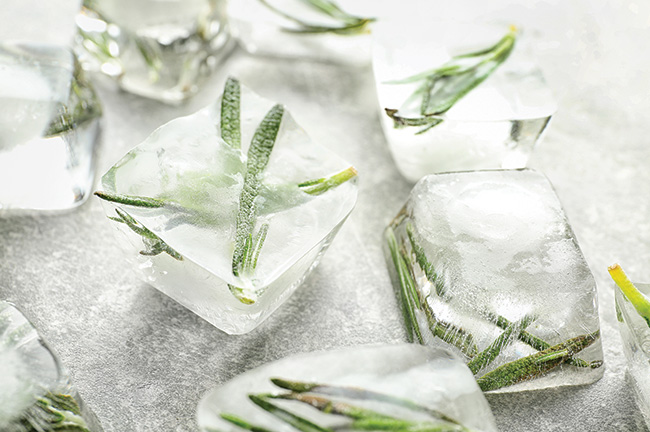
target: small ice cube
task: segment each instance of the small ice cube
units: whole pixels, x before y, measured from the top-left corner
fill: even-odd
[[[355,204],[357,192],[354,168],[325,148],[313,142],[282,107],[258,96],[230,78],[225,90],[236,89],[237,96],[229,95],[191,116],[175,119],[159,128],[147,139],[131,151],[102,177],[107,215],[114,221],[131,259],[146,281],[178,301],[214,325],[229,333],[243,333],[255,327],[283,302],[314,267]],[[226,115],[235,104],[236,110]]]
[[[555,102],[538,68],[531,59],[530,48],[524,31],[508,31],[508,27],[471,25],[455,22],[430,22],[420,24],[401,18],[381,20],[374,31],[373,63],[382,123],[391,152],[399,170],[409,180],[415,182],[424,175],[441,172],[482,169],[523,168],[556,109]],[[435,69],[452,65],[460,70],[486,58],[479,56],[464,58],[458,57],[493,47],[494,58],[498,59],[504,48],[499,46],[505,35],[513,35],[514,44],[508,56],[477,86],[464,87],[458,83],[470,83],[483,74],[464,73],[456,76],[472,77],[456,81],[449,78],[430,80]],[[467,92],[448,108],[426,114],[424,95],[432,94],[431,101],[436,101],[455,94],[454,89],[466,88]],[[417,124],[405,125],[406,119],[421,119]],[[430,90],[425,90],[425,83],[435,83]],[[416,75],[420,78],[408,80]]]
[[[447,343],[460,351],[485,390],[517,391],[563,385],[587,384],[599,379],[603,372],[595,283],[553,188],[545,177],[531,170],[499,170],[438,174],[425,177],[416,184],[403,210],[385,231],[387,263],[393,274],[398,297],[403,306],[409,335],[421,343]],[[520,376],[510,372],[518,365],[527,373]]]
[[[386,426],[400,424],[403,430],[466,430],[491,432],[497,430],[488,404],[466,366],[455,356],[443,349],[408,345],[378,345],[296,355],[266,365],[245,373],[208,392],[199,403],[197,414],[200,430],[206,432],[214,430],[240,431],[232,422],[238,419],[252,425],[279,431],[294,430],[287,425],[298,416],[303,421],[310,421],[321,427],[341,431],[362,430],[388,430]],[[326,430],[314,428],[309,430]]]
[[[97,432],[102,430],[94,416],[82,403],[56,357],[40,338],[32,324],[14,307],[8,303],[0,301],[0,430],[8,432],[20,432],[28,430],[36,430],[46,432],[58,430],[86,430]],[[25,429],[25,424],[31,425],[31,429]]]

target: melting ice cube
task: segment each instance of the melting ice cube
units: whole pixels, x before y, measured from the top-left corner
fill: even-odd
[[[319,427],[342,431],[359,430],[396,430],[397,424],[404,430],[452,430],[497,431],[490,408],[468,369],[457,357],[442,349],[409,345],[379,346],[359,347],[297,355],[249,371],[208,392],[199,403],[197,414],[200,429],[205,432],[215,430],[238,431],[237,422],[280,431],[295,430],[287,426],[295,423],[316,423]],[[308,430],[331,430],[314,427]]]
[[[416,184],[403,210],[385,231],[387,260],[404,313],[407,330],[411,338],[425,344],[446,343],[461,353],[483,389],[511,391],[590,383],[600,378],[603,372],[595,283],[556,195],[546,177],[530,170],[499,170],[438,174],[425,177]]]

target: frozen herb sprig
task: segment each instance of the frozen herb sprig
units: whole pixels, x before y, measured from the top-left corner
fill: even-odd
[[[611,277],[627,299],[631,302],[639,315],[645,320],[650,328],[650,301],[629,279],[618,263],[607,268]]]
[[[48,393],[45,395],[37,398],[35,403],[23,416],[19,422],[25,432],[55,431],[80,432],[91,432],[82,416],[81,410],[76,400],[71,395],[63,394]]]
[[[412,225],[409,223],[406,224],[406,232],[411,246],[411,250],[419,267],[424,273],[428,281],[434,286],[436,294],[444,301],[448,301],[452,298],[448,293],[444,282],[426,256],[424,250],[415,237]],[[523,328],[515,335],[520,341],[539,351],[547,350],[552,345],[527,331]],[[513,324],[509,319],[485,309],[477,308],[477,312],[486,319],[504,330],[509,329]],[[568,358],[567,363],[577,367],[587,367],[596,368],[602,365],[602,361],[594,361],[590,363],[578,358]]]
[[[597,331],[590,334],[578,336],[539,352],[505,364],[476,379],[480,388],[484,391],[494,390],[537,378],[544,375],[560,365],[594,343],[599,337],[600,333]]]
[[[415,134],[420,134],[426,132],[443,121],[439,116],[453,107],[456,103],[484,81],[509,57],[515,45],[517,30],[513,25],[507,34],[499,41],[489,48],[453,57],[448,62],[437,68],[427,71],[399,80],[387,82],[390,84],[403,84],[420,83],[408,100],[420,100],[419,117],[405,117],[399,114],[399,110],[390,108],[385,109],[387,115],[392,119],[395,128],[414,127],[421,127]]]
[[[427,301],[416,288],[411,266],[406,253],[398,244],[392,227],[388,227],[385,232],[385,240],[396,272],[399,289],[398,294],[404,317],[407,330],[407,337],[410,343],[416,336],[419,343],[424,344],[424,339],[421,331],[416,313],[416,309],[423,312],[432,335],[440,338],[446,342],[455,346],[468,357],[473,357],[478,351],[472,334],[463,329],[435,317]]]
[[[309,383],[273,378],[272,382],[282,388],[291,390],[291,393],[273,394],[252,394],[248,397],[253,403],[279,420],[302,432],[334,432],[334,429],[322,426],[309,419],[273,402],[275,400],[282,400],[304,404],[325,414],[349,419],[350,423],[345,428],[357,431],[371,430],[375,431],[410,432],[472,432],[458,422],[439,412],[406,399],[358,388],[341,387],[334,385]],[[408,409],[417,412],[427,414],[432,418],[425,420],[406,420],[385,414],[381,412],[339,400],[330,398],[333,394],[339,397],[370,402],[379,402]],[[221,413],[220,418],[241,428],[252,432],[273,432],[268,429],[251,423],[235,415],[228,413]]]
[[[282,27],[283,31],[300,34],[322,34],[327,33],[341,35],[352,35],[368,33],[368,26],[376,19],[358,17],[350,14],[344,11],[334,2],[330,0],[302,0],[302,2],[313,10],[329,17],[338,23],[330,26],[310,23],[294,16],[280,9],[273,5],[267,0],[259,0],[262,4],[275,13],[293,23],[296,27]]]

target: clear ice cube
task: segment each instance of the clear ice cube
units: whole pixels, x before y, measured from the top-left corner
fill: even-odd
[[[636,310],[632,304],[625,296],[618,286],[615,286],[615,297],[617,318],[619,323],[619,328],[623,341],[623,348],[627,362],[629,374],[631,378],[637,401],[648,427],[650,427],[650,326]],[[650,284],[640,284],[634,284],[646,297],[650,297]]]
[[[247,174],[247,153],[257,128],[274,104],[241,87],[241,149],[232,146],[221,138],[221,113],[222,99],[190,116],[176,119],[164,125],[131,151],[102,177],[104,193],[159,199],[168,204],[157,208],[138,207],[117,202],[104,202],[107,215],[117,221],[114,225],[125,242],[129,258],[139,270],[146,281],[225,332],[236,334],[249,331],[258,325],[288,297],[314,267],[355,204],[357,193],[354,168],[325,148],[313,142],[288,113],[284,112],[268,164],[259,176],[259,194],[254,200],[255,219],[251,222],[250,243],[257,243],[261,239],[256,253],[250,255],[249,271],[235,272],[236,241],[242,192]],[[343,182],[321,194],[308,194],[302,183],[342,172],[349,175]],[[155,236],[138,234],[136,224],[144,227]],[[115,207],[135,221],[129,225],[116,211]]]
[[[9,303],[0,301],[0,430],[7,432],[41,431],[45,432],[59,430],[100,432],[102,430],[93,414],[84,406],[57,358],[40,338],[36,330],[20,311]]]
[[[146,97],[173,103],[177,103],[195,94],[201,81],[210,69],[214,68],[229,51],[232,45],[225,13],[225,0],[85,0],[76,20],[78,30],[77,51],[84,68],[102,73],[116,79],[120,86],[127,91]]]
[[[7,186],[0,189],[0,209],[20,210],[58,210],[72,208],[84,202],[92,185],[94,173],[94,154],[98,136],[101,107],[90,84],[84,77],[72,52],[65,47],[7,42],[0,45],[0,183]]]
[[[216,430],[236,432],[240,430],[221,416],[236,417],[252,425],[265,427],[278,431],[294,431],[286,422],[252,402],[248,395],[261,395],[261,399],[325,428],[339,431],[362,430],[358,428],[351,429],[351,424],[370,423],[378,415],[392,417],[380,419],[373,429],[367,427],[363,430],[389,430],[383,422],[392,422],[393,430],[397,430],[395,423],[402,421],[400,430],[422,430],[453,430],[496,431],[493,415],[484,397],[466,366],[455,356],[443,349],[410,345],[378,345],[296,355],[266,365],[245,373],[208,392],[199,403],[197,414],[200,430],[206,432]],[[356,419],[336,413],[337,409],[345,410],[351,406],[368,410],[361,415],[356,410]],[[298,400],[268,397],[269,393],[273,395],[288,394],[297,396]],[[311,400],[325,409],[331,408],[329,414],[308,406]],[[272,384],[271,379],[283,379],[282,387]],[[343,405],[327,405],[327,401],[334,401]],[[304,383],[303,393],[297,388]]]
[[[393,157],[402,175],[414,183],[424,175],[440,172],[525,167],[534,146],[539,140],[556,108],[553,97],[544,80],[541,72],[532,59],[531,49],[524,32],[517,32],[514,48],[509,57],[484,81],[454,104],[447,112],[429,117],[442,122],[421,133],[426,127],[396,127],[395,121],[386,114],[385,109],[397,110],[397,115],[406,118],[419,118],[422,96],[412,97],[423,81],[398,84],[394,82],[440,67],[454,57],[487,48],[501,39],[508,32],[508,27],[471,25],[454,22],[437,22],[418,25],[397,19],[378,22],[374,31],[373,65],[383,128]]]
[[[295,18],[304,23],[315,26],[340,27],[346,25],[344,22],[308,6],[308,2],[297,0],[240,0],[229,2],[228,9],[233,35],[244,49],[251,54],[296,59],[307,59],[342,64],[362,66],[370,63],[371,53],[371,40],[370,33],[364,24],[362,31],[339,34],[328,32],[298,32],[294,30],[304,28],[290,17]],[[352,5],[346,4],[344,10],[348,12],[347,7]]]
[[[404,208],[385,231],[385,252],[410,338],[424,344],[447,344],[463,355],[484,390],[518,391],[556,386],[585,384],[597,381],[603,374],[595,282],[552,186],[543,175],[524,169],[449,173],[426,176],[415,185]]]

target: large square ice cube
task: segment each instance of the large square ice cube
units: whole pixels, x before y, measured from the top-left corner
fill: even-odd
[[[101,432],[101,427],[93,414],[84,406],[57,358],[40,338],[36,330],[21,312],[9,303],[0,301],[0,430],[7,432],[42,431],[44,432],[64,430],[81,432],[86,431]]]
[[[556,108],[552,95],[532,57],[524,32],[502,26],[474,25],[451,22],[415,23],[396,19],[377,22],[374,34],[373,64],[383,127],[391,151],[399,171],[413,183],[426,174],[452,171],[525,167],[530,155]]]
[[[98,136],[101,107],[89,82],[84,77],[72,52],[65,47],[7,42],[0,44],[0,184],[4,185],[0,190],[0,209],[11,209],[61,210],[74,207],[84,202],[92,185],[94,173],[94,152]]]
[[[190,116],[176,119],[160,127],[146,140],[132,150],[103,176],[101,197],[106,199],[105,209],[126,245],[129,259],[138,267],[145,280],[227,333],[243,333],[255,327],[283,302],[314,267],[355,204],[357,193],[354,168],[327,149],[313,142],[284,108],[256,95],[233,79],[229,79],[222,97],[213,104]]]
[[[199,426],[202,432],[214,431],[267,430],[254,428],[260,426],[271,430],[284,431],[295,430],[287,425],[303,425],[296,430],[330,431],[372,430],[427,431],[480,431],[491,432],[497,430],[488,404],[466,366],[455,356],[443,349],[408,345],[379,345],[297,355],[249,371],[208,392],[199,403],[197,414]]]
[[[102,73],[115,79],[123,89],[139,95],[172,103],[177,103],[195,94],[201,81],[209,70],[215,67],[229,51],[232,46],[225,11],[225,0],[85,0],[76,20],[78,29],[77,51],[84,68]]]
[[[484,390],[516,391],[563,385],[587,384],[599,379],[603,372],[595,283],[552,186],[544,176],[530,170],[497,170],[439,174],[425,177],[416,184],[403,210],[385,231],[387,261],[393,277],[397,295],[403,309],[407,329],[411,338],[421,343],[446,343],[461,352]]]

